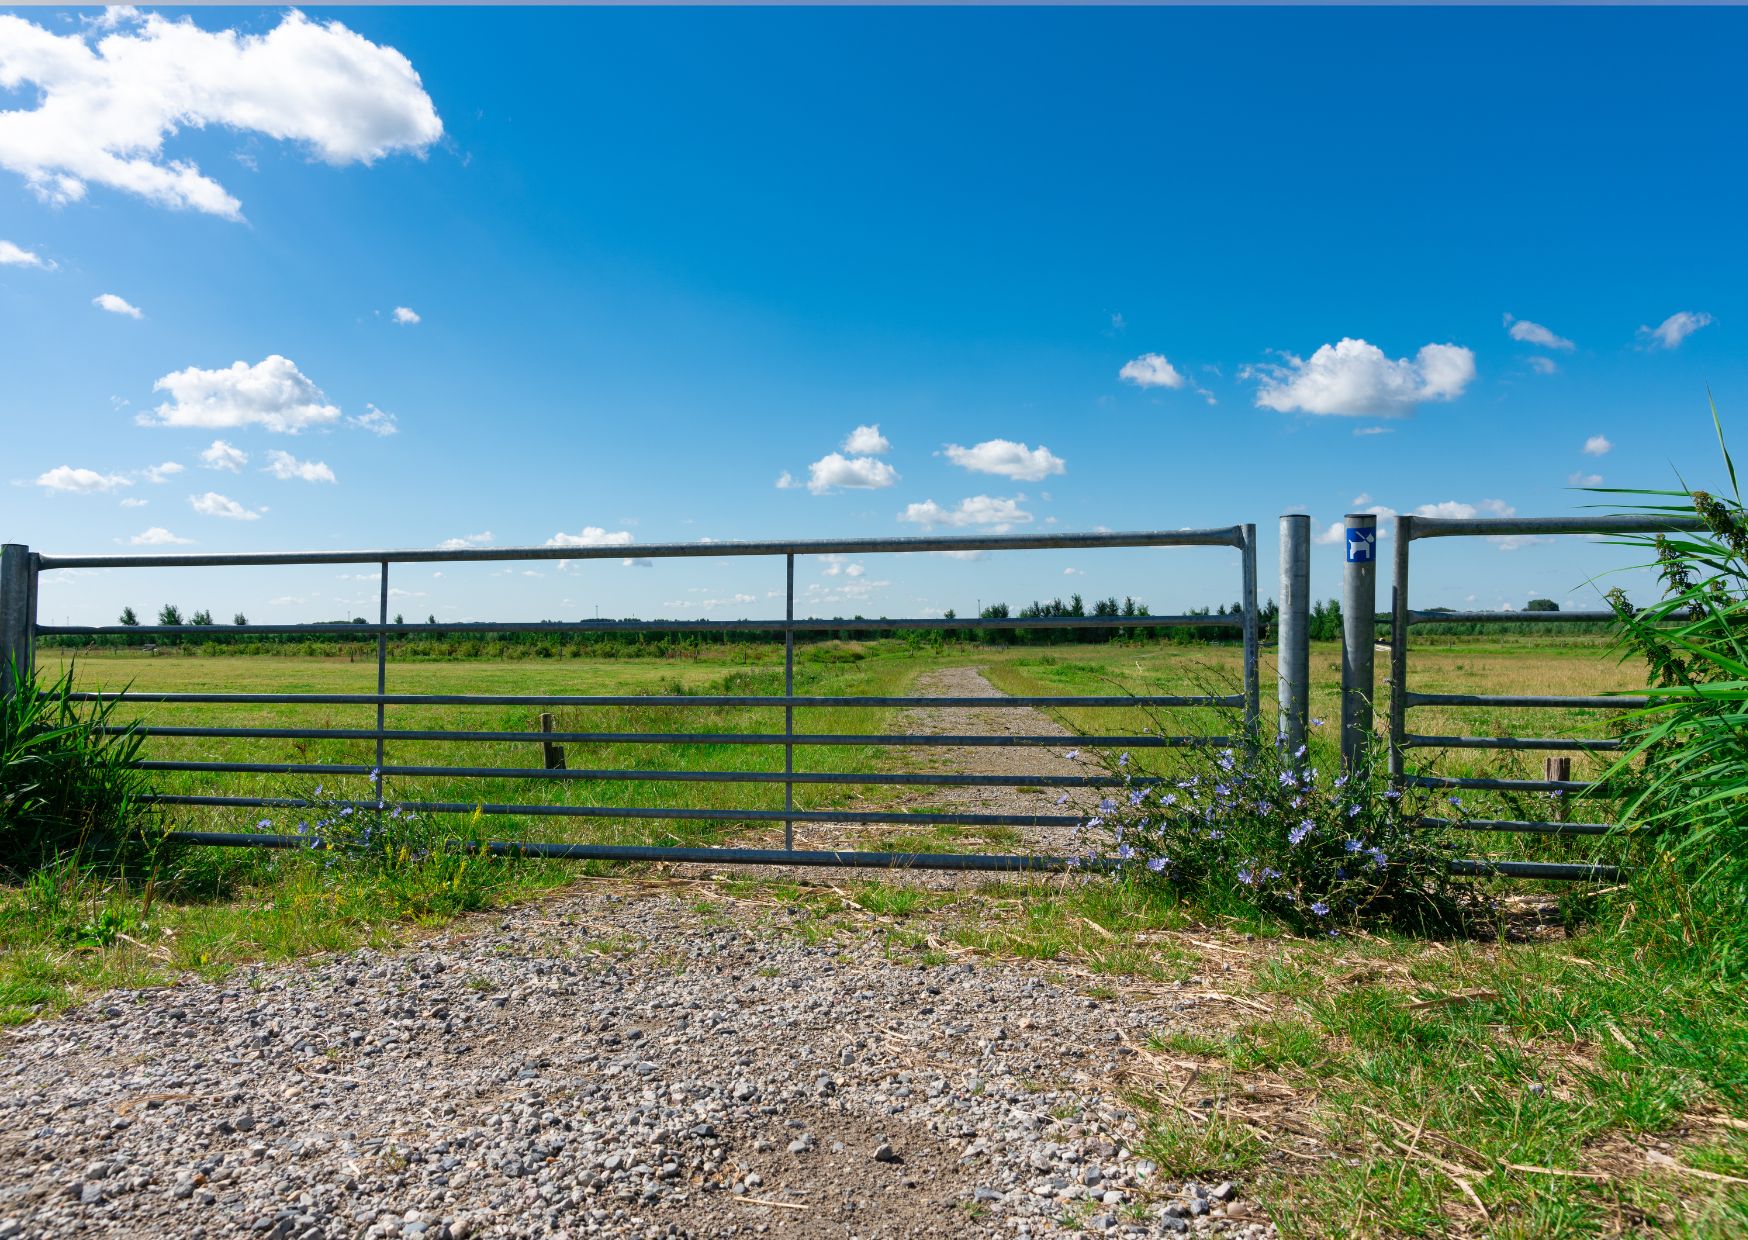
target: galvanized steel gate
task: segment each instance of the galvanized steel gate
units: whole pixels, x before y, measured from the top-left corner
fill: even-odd
[[[145,760],[142,768],[161,771],[379,777],[375,798],[338,803],[362,810],[383,808],[389,781],[408,778],[506,778],[571,782],[618,780],[782,784],[784,810],[414,801],[395,802],[411,812],[592,818],[783,823],[783,848],[677,847],[502,841],[488,846],[496,853],[560,858],[991,870],[1060,869],[1075,863],[1059,856],[820,851],[794,848],[795,823],[902,824],[1037,827],[1074,825],[1080,818],[1067,815],[820,811],[795,809],[795,785],[1102,787],[1121,782],[1108,776],[797,772],[796,746],[1060,746],[1149,748],[1231,742],[1229,736],[849,735],[795,731],[795,711],[824,707],[1207,707],[1241,709],[1245,734],[1254,736],[1259,720],[1257,576],[1254,525],[1152,532],[572,547],[281,553],[59,556],[8,544],[0,561],[0,660],[8,650],[28,670],[36,636],[192,636],[343,633],[376,636],[377,688],[374,694],[192,693],[77,693],[78,700],[237,706],[284,704],[375,706],[374,729],[146,725],[147,736],[373,741],[375,768],[357,764]],[[1242,693],[1210,696],[820,697],[794,694],[795,634],[811,632],[891,633],[908,630],[1129,629],[1232,626],[1233,616],[1157,616],[967,619],[829,619],[795,616],[794,568],[796,556],[1172,547],[1226,547],[1240,552],[1243,659]],[[784,691],[782,696],[389,694],[388,638],[391,633],[626,633],[782,632],[784,639]],[[390,624],[388,608],[391,564],[624,558],[629,553],[641,558],[768,557],[784,561],[786,613],[781,620],[509,622]],[[39,625],[36,613],[38,576],[60,570],[375,564],[379,575],[379,615],[373,624],[151,625]],[[385,708],[440,705],[555,707],[733,706],[782,708],[783,731],[756,733],[573,732],[388,728]],[[390,761],[403,746],[434,741],[782,746],[782,772],[438,766]],[[170,837],[188,844],[290,849],[308,843],[297,835],[180,831]],[[311,803],[300,798],[164,794],[159,803],[244,808],[301,808]]]

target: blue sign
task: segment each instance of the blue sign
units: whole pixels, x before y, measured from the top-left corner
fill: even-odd
[[[1348,528],[1346,532],[1346,558],[1348,563],[1375,563],[1376,528]]]

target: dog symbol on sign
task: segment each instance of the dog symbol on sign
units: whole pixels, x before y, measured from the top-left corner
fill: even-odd
[[[1358,528],[1348,528],[1346,534],[1347,562],[1353,563],[1362,562],[1374,562],[1374,555],[1376,536],[1375,530]]]

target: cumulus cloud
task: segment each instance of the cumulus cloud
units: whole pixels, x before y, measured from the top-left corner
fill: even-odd
[[[203,30],[188,19],[172,20],[153,14],[57,34],[18,16],[0,16],[0,89],[29,93],[37,106],[0,112],[0,166],[18,174],[38,197],[53,204],[79,201],[93,183],[142,197],[159,205],[241,219],[241,203],[192,161],[167,154],[166,141],[184,130],[212,127],[254,133],[300,145],[329,165],[368,164],[400,150],[422,154],[443,135],[442,123],[409,60],[395,49],[374,44],[337,22],[319,23],[292,9],[266,34]]]
[[[1589,488],[1601,486],[1604,480],[1602,475],[1594,473],[1586,473],[1582,471],[1576,471],[1568,476],[1568,485],[1580,488]]]
[[[1283,412],[1302,412],[1319,415],[1400,417],[1411,413],[1418,404],[1456,399],[1476,376],[1474,356],[1469,349],[1451,344],[1427,344],[1411,359],[1390,359],[1381,349],[1361,339],[1344,338],[1335,345],[1323,344],[1308,360],[1286,353],[1282,364],[1261,364],[1244,368],[1239,376],[1260,382],[1255,405]]]
[[[190,503],[196,513],[201,515],[238,520],[257,520],[261,514],[246,508],[236,501],[215,492],[208,492],[198,496],[190,496]]]
[[[414,325],[421,322],[421,316],[409,307],[403,306],[396,306],[393,311],[394,322],[401,325]]]
[[[1124,364],[1119,371],[1119,379],[1143,388],[1163,388],[1176,389],[1184,387],[1187,379],[1160,353],[1146,353]]]
[[[1398,514],[1396,510],[1385,505],[1366,503],[1371,497],[1364,495],[1356,498],[1352,511],[1359,513],[1370,513],[1378,518],[1378,535],[1380,539],[1389,536],[1392,521]],[[1339,545],[1345,543],[1345,521],[1337,521],[1313,536],[1314,543],[1324,545]]]
[[[806,487],[813,495],[824,495],[836,489],[880,489],[892,486],[900,479],[897,471],[889,464],[870,456],[847,457],[834,452],[810,464]],[[778,488],[785,489],[800,485],[786,472],[777,482]]]
[[[1020,504],[1024,497],[1003,498],[980,495],[963,499],[956,508],[944,508],[931,499],[923,502],[913,502],[899,515],[899,520],[929,527],[940,526],[959,527],[986,526],[996,533],[1004,532],[1016,524],[1030,523],[1033,519],[1032,514],[1022,509]]]
[[[282,450],[271,450],[267,455],[267,464],[264,470],[280,480],[300,480],[313,483],[318,482],[336,483],[337,479],[332,469],[323,462],[315,461],[301,461]]]
[[[602,527],[585,526],[579,534],[572,534],[561,531],[548,540],[546,546],[580,546],[584,547],[603,546],[627,546],[635,543],[635,537],[629,530],[609,531]],[[653,561],[643,558],[627,558],[621,561],[624,567],[653,567]]]
[[[493,535],[491,531],[483,532],[445,539],[438,544],[440,550],[461,550],[481,547],[489,545],[493,542]]]
[[[214,440],[210,447],[200,453],[200,458],[205,468],[238,473],[248,463],[249,457],[246,453],[223,440]]]
[[[383,437],[392,436],[398,432],[398,421],[395,415],[382,410],[372,404],[367,403],[365,413],[348,419],[347,425]]]
[[[133,497],[126,497],[119,501],[120,508],[138,508],[149,506],[149,501],[141,498]]]
[[[883,455],[891,449],[890,441],[880,432],[878,424],[858,426],[847,436],[842,445],[842,451],[855,455]]]
[[[1638,329],[1638,335],[1645,346],[1650,348],[1675,349],[1688,337],[1714,322],[1713,316],[1706,312],[1680,311],[1670,316],[1656,327],[1642,326]]]
[[[1497,499],[1484,499],[1475,504],[1451,500],[1420,505],[1414,509],[1414,515],[1426,517],[1468,520],[1482,515],[1504,517],[1515,515],[1515,509],[1504,501]]]
[[[1526,320],[1516,319],[1508,312],[1503,318],[1511,339],[1545,348],[1571,352],[1575,347],[1574,342],[1558,335],[1545,326]]]
[[[53,269],[54,265],[32,251],[28,251],[8,240],[0,239],[0,266],[16,266],[31,267],[47,270]]]
[[[132,485],[131,480],[122,475],[101,473],[90,469],[62,465],[39,475],[34,484],[52,492],[87,494],[109,492]]]
[[[163,526],[153,526],[126,540],[126,545],[141,546],[182,545],[191,544],[193,540],[177,536]]]
[[[865,568],[861,563],[849,561],[847,556],[839,554],[825,554],[817,557],[825,566],[821,571],[824,576],[835,577],[842,575],[851,578],[859,578],[865,574]]]
[[[93,299],[93,305],[105,311],[139,320],[143,318],[143,312],[118,295],[111,293],[103,293]]]
[[[1003,476],[1020,481],[1039,481],[1048,476],[1065,473],[1065,461],[1043,446],[1031,450],[1026,444],[995,438],[968,448],[951,443],[945,449],[946,455],[954,464],[973,472]]]
[[[1589,437],[1585,442],[1582,450],[1585,455],[1600,456],[1607,454],[1613,447],[1612,442],[1601,434]]]
[[[161,484],[167,482],[169,478],[184,471],[184,466],[176,462],[171,461],[146,468],[143,473],[148,482]]]
[[[204,370],[194,366],[159,378],[153,390],[167,392],[172,399],[135,419],[140,425],[221,429],[258,424],[271,431],[294,434],[306,428],[332,423],[340,417],[340,409],[288,359],[274,353],[252,367],[241,360],[224,369]]]
[[[1559,368],[1554,359],[1540,355],[1532,355],[1525,359],[1530,368],[1540,375],[1550,375],[1556,373]]]

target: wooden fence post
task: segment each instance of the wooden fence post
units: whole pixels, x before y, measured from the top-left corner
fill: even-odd
[[[550,770],[559,770],[566,769],[566,761],[563,746],[549,741],[542,741],[544,768]],[[544,711],[540,716],[540,730],[544,733],[549,733],[554,730],[552,713]]]

